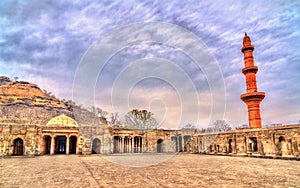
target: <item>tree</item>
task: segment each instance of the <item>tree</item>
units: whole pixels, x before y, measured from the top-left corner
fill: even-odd
[[[235,128],[238,129],[245,129],[250,127],[246,124],[243,124]]]
[[[110,114],[106,111],[105,111],[98,107],[96,107],[96,112],[98,117],[99,117],[108,118],[106,117]]]
[[[113,113],[110,113],[106,119],[109,126],[119,126],[121,125],[121,121],[119,120],[119,116],[117,112]]]
[[[14,77],[14,82],[18,82],[16,81],[20,78],[18,77]]]
[[[214,125],[213,129],[217,132],[221,132],[226,131],[232,130],[231,129],[230,125],[225,122],[225,120],[217,120],[214,124]]]
[[[129,128],[136,129],[140,129],[145,130],[158,128],[157,127],[158,124],[155,118],[152,116],[155,115],[151,112],[146,111],[148,110],[143,110],[133,109],[125,115],[125,123]]]
[[[196,129],[195,125],[193,125],[189,123],[184,126],[183,127],[183,128],[188,129]]]

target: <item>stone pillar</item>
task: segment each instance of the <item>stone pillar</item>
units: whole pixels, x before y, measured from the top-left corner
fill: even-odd
[[[179,152],[179,138],[176,134],[176,152]]]
[[[79,136],[77,136],[76,139],[76,153],[78,156],[79,152]],[[102,148],[102,147],[101,146],[101,148]]]
[[[124,152],[127,153],[128,151],[128,137],[126,137],[124,138],[125,146]]]
[[[121,137],[118,137],[118,148],[117,146],[118,153],[121,153]]]
[[[143,153],[143,140],[142,139],[144,137],[140,136],[140,153]],[[147,141],[146,141],[147,144]],[[148,148],[145,148],[148,149]],[[146,147],[148,147],[146,146]],[[146,151],[147,152],[147,150]]]
[[[129,139],[130,138],[126,137],[126,151],[128,154],[129,150]]]
[[[70,140],[69,135],[66,135],[66,154],[68,155],[69,154]]]
[[[54,155],[55,153],[55,139],[54,134],[51,138],[51,142],[50,155]]]
[[[294,156],[298,156],[299,154],[298,145],[297,141],[294,141],[293,144]]]
[[[247,145],[248,141],[247,143],[247,137],[244,137],[244,153],[247,153],[248,151],[248,143]]]
[[[136,141],[135,143],[136,140],[134,136],[133,139],[133,152],[136,153]]]
[[[132,153],[132,137],[130,137],[130,153]]]
[[[137,137],[136,142],[136,152],[139,153],[139,137]]]
[[[235,155],[237,153],[237,149],[236,144],[237,146],[236,139],[236,134],[234,134],[233,140],[232,151]]]
[[[123,145],[122,149],[125,154],[126,150],[126,140],[124,136],[123,139],[123,143],[122,141]]]
[[[265,155],[264,149],[264,145],[262,141],[260,139],[258,142],[257,140],[258,153],[261,155]]]
[[[125,152],[124,151],[124,137],[121,137],[121,153]]]

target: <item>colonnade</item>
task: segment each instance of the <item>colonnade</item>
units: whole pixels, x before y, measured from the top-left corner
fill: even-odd
[[[191,135],[185,135],[183,136],[179,135],[177,136],[173,136],[171,137],[171,141],[176,143],[176,152],[188,151],[190,149],[186,147],[188,146],[191,139]]]
[[[43,140],[43,153],[46,154],[54,155],[55,154],[79,154],[78,145],[78,136],[76,135],[59,134],[57,135],[44,135]]]
[[[142,137],[140,136],[131,137],[129,136],[114,136],[114,153],[139,153],[143,152],[142,147],[143,143],[142,142]]]

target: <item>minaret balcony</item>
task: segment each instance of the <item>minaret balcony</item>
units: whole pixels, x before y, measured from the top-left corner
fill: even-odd
[[[245,76],[246,74],[251,72],[256,74],[258,70],[258,67],[256,66],[252,66],[250,67],[246,67],[242,69],[242,72]]]
[[[245,53],[244,52],[244,51],[249,50],[254,51],[254,46],[252,45],[248,46],[243,46],[241,50],[241,52]]]
[[[264,99],[265,97],[265,93],[263,92],[254,92],[250,93],[247,93],[243,94],[240,96],[241,100],[245,102],[252,101],[260,101]]]
[[[254,46],[252,45],[248,46],[244,46],[241,48],[241,52],[245,53],[244,52],[244,51],[249,50],[254,51]]]

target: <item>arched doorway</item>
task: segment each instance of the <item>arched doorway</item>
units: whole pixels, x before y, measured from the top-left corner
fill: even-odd
[[[257,139],[256,137],[250,137],[249,140],[249,151],[252,152],[258,152],[258,148]]]
[[[55,154],[66,154],[66,137],[64,136],[57,136],[55,139]]]
[[[44,154],[50,154],[51,146],[51,137],[49,136],[45,136],[44,139]]]
[[[121,151],[121,137],[117,136],[114,136],[113,143],[114,147],[113,148],[113,152],[116,153],[120,153]]]
[[[199,153],[203,152],[203,148],[202,141],[200,141],[199,144]]]
[[[162,153],[163,151],[163,141],[164,140],[161,139],[157,140],[157,151],[158,153]]]
[[[282,136],[280,136],[278,140],[280,144],[280,153],[284,155],[287,155],[288,154],[288,150],[285,138]]]
[[[189,145],[190,147],[189,143],[191,139],[191,136],[190,135],[186,135],[183,137],[184,141],[184,152],[190,151],[189,150]]]
[[[179,138],[179,143],[178,141],[179,145],[178,150],[180,152],[182,152],[182,136],[177,137]]]
[[[101,152],[101,141],[97,138],[96,137],[93,141],[92,148],[92,154],[100,154]]]
[[[77,139],[77,137],[75,136],[71,136],[69,142],[69,154],[76,154]]]
[[[232,139],[229,139],[228,142],[228,152],[231,153],[232,153]]]
[[[23,140],[20,138],[18,138],[14,140],[14,146],[13,155],[23,155]]]

